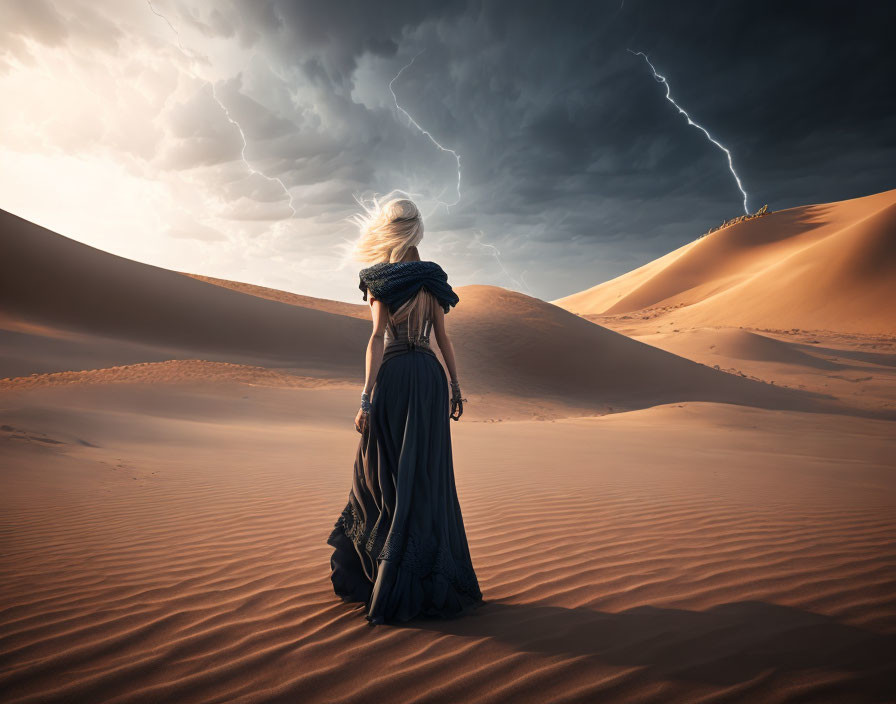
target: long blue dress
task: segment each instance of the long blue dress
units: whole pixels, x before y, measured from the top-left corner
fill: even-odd
[[[368,422],[359,442],[348,500],[327,541],[334,549],[330,563],[334,591],[346,602],[365,602],[367,620],[372,623],[404,622],[419,616],[452,618],[483,602],[471,558],[456,490],[451,446],[448,384],[445,371],[428,341],[432,322],[427,320],[420,336],[408,342],[406,321],[396,325],[390,322],[385,334],[383,359],[373,387]]]

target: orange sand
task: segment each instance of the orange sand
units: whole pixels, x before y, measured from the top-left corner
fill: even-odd
[[[733,225],[694,241],[631,272],[587,290],[551,302],[581,315],[612,315],[649,316],[654,327],[677,328],[705,325],[812,329],[896,336],[896,276],[896,190],[837,203],[793,208]]]
[[[761,256],[727,231],[715,233],[660,265],[591,296],[586,319],[543,301],[491,286],[459,287],[460,305],[448,317],[468,407],[461,422],[451,424],[457,485],[473,559],[487,603],[466,619],[369,628],[360,613],[331,593],[326,537],[345,503],[358,436],[353,429],[369,325],[367,308],[224,281],[198,279],[113,257],[0,212],[0,433],[2,553],[0,564],[0,690],[9,702],[506,702],[888,701],[896,699],[896,482],[895,477],[896,354],[885,299],[861,315],[845,315],[849,304],[885,290],[861,255],[896,196],[892,193],[738,224],[775,230]],[[777,287],[799,286],[786,315],[765,320],[761,300],[749,330],[737,327],[754,309],[713,303],[748,288],[777,261],[794,263]],[[809,306],[811,283],[865,286],[865,293],[829,299],[823,314]],[[848,241],[827,269],[831,278],[809,277],[808,254]],[[671,302],[700,322],[684,326],[641,310]],[[806,220],[825,218],[828,236],[806,229]],[[699,252],[704,268],[683,265]],[[857,222],[871,235],[853,238]]]

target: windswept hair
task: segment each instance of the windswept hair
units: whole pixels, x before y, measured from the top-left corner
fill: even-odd
[[[352,251],[353,258],[365,264],[401,261],[410,247],[418,245],[423,238],[424,230],[422,215],[414,202],[406,198],[394,197],[398,192],[394,191],[379,199],[374,197],[368,202],[355,198],[365,212],[354,216],[350,220],[359,226],[360,236]],[[415,295],[394,311],[389,312],[389,324],[394,326],[406,320],[408,340],[423,334],[426,322],[434,319],[439,303],[433,294],[422,286]]]
[[[395,192],[379,198],[374,197],[368,202],[355,198],[365,211],[349,219],[359,227],[360,236],[352,251],[352,257],[361,263],[370,264],[401,261],[410,247],[417,246],[423,237],[424,231],[422,215],[414,202],[406,198],[390,198]]]

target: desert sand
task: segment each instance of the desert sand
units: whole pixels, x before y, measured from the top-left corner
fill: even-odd
[[[896,699],[896,346],[893,303],[894,191],[856,200],[774,213],[713,233],[613,281],[551,303],[495,286],[458,286],[460,304],[446,317],[468,403],[462,421],[451,424],[456,479],[471,551],[486,603],[465,619],[369,628],[359,607],[342,603],[331,590],[326,538],[346,501],[358,436],[353,427],[370,324],[368,307],[160,269],[103,253],[0,211],[0,456],[3,467],[0,647],[0,690],[9,702],[505,702],[887,701]],[[356,274],[349,272],[345,297],[357,290]]]
[[[776,212],[713,232],[637,269],[585,291],[554,300],[554,304],[581,315],[648,316],[653,329],[703,325],[821,330],[896,336],[896,319],[892,304],[896,297],[896,189],[882,193],[837,203],[806,206]]]

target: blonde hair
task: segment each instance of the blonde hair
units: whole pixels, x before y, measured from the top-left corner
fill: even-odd
[[[436,313],[436,307],[440,305],[434,295],[424,287],[421,287],[414,296],[404,303],[393,313],[389,312],[389,322],[394,326],[407,320],[407,336],[409,341],[422,335],[427,321],[433,321]],[[393,326],[393,335],[396,330]]]
[[[355,215],[350,219],[360,228],[360,236],[352,251],[353,258],[364,264],[401,261],[409,248],[418,245],[423,238],[424,228],[421,213],[414,202],[406,198],[388,198],[395,193],[394,191],[380,199],[373,197],[369,203],[355,198],[364,210],[364,214]]]
[[[360,236],[352,251],[353,258],[365,264],[385,262],[400,262],[411,247],[416,247],[423,238],[424,230],[422,215],[414,202],[407,198],[393,197],[397,192],[393,191],[379,199],[374,196],[369,202],[355,198],[365,212],[354,216],[350,219],[359,227]],[[394,311],[389,311],[389,322],[393,327],[393,334],[397,324],[408,320],[408,340],[422,336],[426,322],[434,319],[439,302],[429,290],[422,286],[416,294]]]

